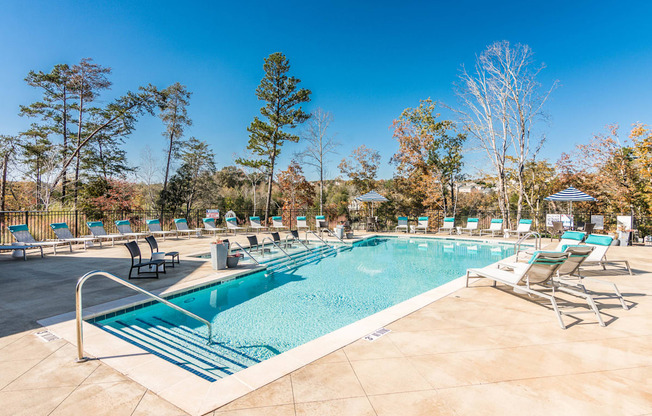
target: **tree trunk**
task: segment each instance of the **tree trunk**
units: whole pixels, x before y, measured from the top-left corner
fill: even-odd
[[[77,147],[79,147],[81,140],[82,129],[83,113],[83,100],[84,86],[82,81],[79,93],[80,94],[79,103],[79,111],[78,128],[77,143]],[[78,196],[79,181],[80,159],[80,152],[77,152],[76,157],[75,175],[74,192],[74,209],[77,210]]]
[[[6,211],[6,195],[7,177],[9,157],[8,151],[4,156],[3,160],[3,164],[2,181],[0,188],[0,211]]]
[[[320,160],[320,215],[323,215],[323,192],[324,188],[323,177],[323,164]]]
[[[63,157],[64,161],[67,156],[68,145],[67,130],[67,89],[64,83],[63,92]],[[65,203],[66,193],[66,189],[68,184],[67,171],[66,169],[63,170],[62,191],[62,203]]]
[[[274,150],[270,159],[270,169],[268,181],[267,198],[266,202],[265,215],[265,223],[268,222],[271,199],[273,179],[273,175],[275,164],[276,153]]]

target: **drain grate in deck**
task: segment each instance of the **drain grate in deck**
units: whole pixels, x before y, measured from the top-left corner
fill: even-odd
[[[47,330],[43,330],[33,334],[35,335],[44,342],[50,342],[59,339],[59,337],[58,337],[49,331]]]
[[[363,339],[372,342],[384,335],[392,331],[388,330],[390,329],[383,328],[381,328],[370,334],[365,336]]]

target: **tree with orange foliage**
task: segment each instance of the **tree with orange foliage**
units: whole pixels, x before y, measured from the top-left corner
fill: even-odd
[[[399,118],[393,122],[394,138],[399,142],[399,150],[393,155],[391,162],[397,165],[397,173],[406,178],[414,185],[413,190],[422,200],[424,207],[429,208],[441,207],[447,215],[454,215],[456,210],[456,190],[457,182],[461,179],[462,157],[462,147],[467,135],[455,132],[455,124],[448,120],[438,120],[440,114],[435,112],[436,105],[430,98],[420,101],[418,108],[408,108],[404,110]]]
[[[315,198],[315,191],[312,185],[307,181],[299,164],[293,160],[286,170],[280,172],[277,176],[277,181],[281,194],[281,198],[283,210],[289,212],[300,209],[312,204]]]

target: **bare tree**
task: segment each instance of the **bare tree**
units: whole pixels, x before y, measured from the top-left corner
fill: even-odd
[[[319,198],[320,214],[323,214],[324,183],[325,171],[324,165],[329,154],[336,154],[336,148],[341,145],[334,140],[334,136],[329,136],[327,130],[333,119],[332,114],[319,108],[312,112],[312,115],[307,124],[307,127],[302,137],[308,146],[301,152],[296,154],[296,158],[302,163],[314,167],[317,171],[319,175],[320,189]]]
[[[136,169],[136,177],[146,186],[147,200],[147,204],[149,208],[155,207],[156,202],[161,182],[162,182],[163,169],[161,167],[160,162],[155,156],[153,151],[149,146],[145,146],[140,153],[140,158],[137,171]]]
[[[476,140],[491,162],[496,174],[500,209],[504,218],[509,221],[508,194],[506,180],[506,159],[512,149],[517,162],[518,195],[517,222],[520,218],[523,202],[524,184],[524,167],[532,148],[538,149],[543,145],[544,136],[538,137],[532,147],[533,125],[545,117],[542,108],[553,89],[558,85],[556,81],[547,92],[540,94],[541,85],[536,78],[546,65],[535,65],[531,48],[526,45],[516,44],[513,48],[507,40],[492,43],[476,60],[474,72],[470,73],[463,66],[456,92],[462,104],[462,109],[455,109],[472,138]]]

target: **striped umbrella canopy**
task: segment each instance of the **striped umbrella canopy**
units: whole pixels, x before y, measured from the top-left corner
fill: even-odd
[[[388,199],[379,194],[375,191],[371,191],[363,195],[357,197],[354,199],[364,202],[383,202],[388,201]]]
[[[565,201],[570,202],[569,210],[569,214],[572,214],[572,202],[589,201],[595,201],[597,199],[571,186],[564,190],[556,193],[545,198],[544,199],[548,201]]]
[[[597,199],[571,186],[564,190],[556,193],[545,198],[545,200],[552,201],[568,201],[572,202],[585,201],[595,201]]]
[[[372,190],[372,191],[369,192],[363,195],[356,197],[355,199],[362,202],[370,202],[372,203],[371,210],[371,214],[373,217],[373,203],[376,202],[384,202],[389,200],[383,196]]]

